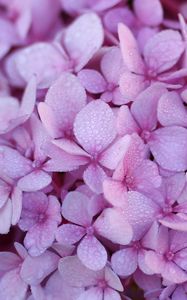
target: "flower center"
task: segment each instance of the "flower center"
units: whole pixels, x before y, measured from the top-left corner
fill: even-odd
[[[91,226],[90,226],[86,228],[86,233],[88,236],[92,236],[94,233],[94,228]]]
[[[108,91],[111,92],[114,90],[115,86],[113,83],[108,83],[107,88]]]
[[[100,279],[102,280],[99,280],[97,285],[98,285],[99,288],[103,289],[107,288],[108,284],[107,286],[107,283],[105,279]]]
[[[143,130],[141,134],[142,139],[146,142],[148,142],[151,136],[151,135],[150,131],[147,130]]]
[[[174,257],[174,253],[171,251],[169,251],[165,253],[165,257],[168,261],[172,261]]]
[[[140,250],[142,247],[140,241],[136,241],[132,243],[132,248],[135,250]]]

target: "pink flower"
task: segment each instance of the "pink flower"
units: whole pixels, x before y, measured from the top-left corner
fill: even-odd
[[[181,126],[168,126],[156,129],[157,125],[158,119],[162,122],[164,118],[168,118],[167,125],[171,125],[171,120],[169,124],[172,112],[168,111],[163,118],[162,110],[163,105],[167,105],[167,100],[169,95],[166,89],[158,84],[154,84],[139,94],[137,98],[133,103],[130,112],[127,106],[122,106],[120,109],[117,121],[117,126],[119,134],[122,135],[129,133],[135,132],[139,133],[142,138],[148,145],[157,163],[163,168],[168,170],[177,172],[186,170],[187,166],[186,146],[187,144],[187,129]],[[176,100],[176,96],[172,96],[172,101],[175,102],[176,107],[180,121],[173,121],[173,125],[179,123],[184,125],[184,118],[185,110],[179,100]],[[143,106],[145,110],[141,110]]]
[[[10,78],[12,78],[15,85],[19,85],[24,86],[25,81],[28,82],[33,74],[35,74],[37,78],[38,88],[47,88],[60,76],[63,71],[71,70],[80,71],[100,48],[103,42],[103,29],[99,17],[93,13],[88,13],[81,16],[70,25],[66,30],[63,37],[62,44],[55,42],[54,43],[40,42],[36,43],[17,51],[10,56],[7,62],[6,69]],[[12,76],[12,69],[14,69],[13,79]],[[18,82],[17,76],[19,80]]]
[[[76,287],[81,287],[86,288],[76,300],[92,299],[96,299],[100,300],[104,297],[106,300],[115,299],[120,299],[120,295],[117,293],[123,291],[123,287],[119,279],[115,273],[107,266],[103,269],[99,271],[93,271],[86,268],[79,260],[76,256],[71,256],[64,258],[60,261],[59,266],[59,271],[61,275],[65,282],[71,286]]]
[[[150,193],[161,185],[161,177],[159,174],[158,168],[156,164],[147,158],[147,153],[146,148],[143,142],[139,136],[134,133],[131,137],[131,142],[128,150],[125,155],[123,160],[119,164],[115,170],[113,174],[112,178],[106,179],[103,184],[104,193],[106,198],[112,203],[116,201],[122,201],[125,197],[125,192],[129,190],[133,190],[141,192],[145,194],[147,193],[152,194]]]
[[[64,224],[57,229],[56,238],[58,242],[69,245],[74,244],[80,241],[80,242],[77,248],[77,254],[79,258],[85,266],[93,270],[100,270],[106,265],[107,259],[107,253],[103,245],[98,240],[96,236],[98,235],[107,238],[113,242],[125,245],[129,243],[132,237],[132,228],[120,214],[118,211],[111,208],[106,208],[98,218],[93,222],[93,218],[97,212],[93,208],[92,202],[97,200],[93,198],[89,198],[85,195],[79,192],[69,192],[65,198],[62,205],[62,214],[65,219],[73,223],[74,224]]]
[[[163,278],[173,283],[181,283],[187,280],[186,266],[185,259],[187,243],[187,239],[186,233],[169,230],[165,227],[161,226],[158,229],[158,233],[156,239],[155,247],[151,250],[146,253],[145,261],[152,271],[157,274],[161,274]]]
[[[117,105],[126,103],[126,99],[122,96],[119,90],[119,80],[121,75],[125,69],[121,55],[120,51],[117,47],[113,47],[107,51],[102,57],[100,65],[101,73],[95,70],[89,69],[83,69],[78,73],[78,77],[86,90],[92,94],[98,94],[103,93],[100,97],[103,101],[108,102],[112,102]]]
[[[83,178],[85,182],[94,192],[98,193],[102,192],[102,182],[107,176],[105,169],[113,170],[124,155],[127,150],[130,140],[130,138],[127,134],[125,137],[115,140],[116,134],[114,114],[109,106],[100,100],[96,101],[93,101],[86,105],[76,116],[74,124],[74,133],[78,142],[82,147],[82,148],[76,143],[67,139],[60,139],[53,142],[58,147],[63,150],[61,153],[61,158],[62,160],[64,155],[64,170],[62,166],[61,171],[66,170],[67,163],[69,163],[69,170],[75,169],[82,165],[88,165],[83,174]]]
[[[48,198],[43,192],[37,192],[33,193],[25,193],[23,199],[23,207],[21,217],[19,224],[20,229],[27,232],[24,241],[25,246],[28,250],[29,254],[33,256],[37,256],[43,253],[47,248],[51,246],[54,240],[55,236],[55,232],[59,223],[61,222],[60,209],[60,205],[56,197],[51,195]]]
[[[144,62],[140,54],[137,43],[133,35],[127,26],[120,24],[118,32],[119,34],[120,45],[124,62],[127,67],[129,71],[125,72],[121,77],[120,82],[120,86],[122,95],[128,99],[132,100],[143,90],[152,82],[157,81],[167,81],[167,76],[162,78],[161,74],[166,71],[170,70],[177,62],[184,51],[184,44],[181,37],[180,33],[176,31],[172,30],[164,30],[154,35],[148,41],[145,46],[143,52]],[[138,6],[138,0],[137,3]]]
[[[33,258],[29,256],[23,246],[17,243],[15,245],[18,255],[10,252],[0,252],[0,298],[8,300],[14,299],[15,300],[24,300],[26,296],[29,285],[36,285],[43,281],[43,279],[53,272],[57,267],[59,257],[55,254],[51,252],[47,251],[39,257]]]

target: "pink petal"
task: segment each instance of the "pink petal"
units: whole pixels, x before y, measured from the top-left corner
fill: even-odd
[[[154,84],[149,87],[139,95],[138,96],[134,102],[131,107],[131,109],[133,116],[141,128],[145,130],[149,131],[153,130],[156,126],[157,120],[157,108],[158,102],[161,96],[167,91],[165,88],[158,84]],[[141,108],[144,107],[144,109]]]
[[[97,233],[107,239],[108,239],[114,243],[117,243],[121,245],[128,245],[131,240],[133,236],[133,233],[131,225],[126,221],[122,213],[116,209],[114,208],[106,208],[102,213],[96,220],[94,223],[94,227]]]
[[[3,207],[3,206],[6,202],[8,198],[11,191],[11,187],[6,183],[2,180],[0,180],[0,208]]]
[[[134,101],[135,99],[138,95],[141,92],[147,87],[147,83],[142,75],[137,74],[126,71],[127,72],[124,72],[120,78],[119,83],[119,85],[120,91],[124,98],[130,101]]]
[[[120,23],[124,23],[129,27],[131,28],[133,25],[135,21],[135,19],[134,15],[131,10],[127,7],[114,7],[116,8],[112,8],[112,9],[105,12],[103,20],[106,28],[108,30],[112,33],[116,34],[117,32],[119,22]]]
[[[55,117],[55,114],[53,110],[49,105],[44,102],[40,102],[38,105],[38,112],[41,120],[46,129],[50,136],[54,137],[53,138],[59,137],[63,134],[62,133],[59,126],[58,121]]]
[[[18,222],[20,218],[22,209],[22,191],[17,187],[16,186],[13,190],[11,198],[12,202],[12,225],[16,225]]]
[[[103,298],[103,291],[97,287],[91,287],[91,288],[86,291],[85,291],[82,293],[81,294],[77,299],[78,300],[88,300],[86,299],[93,300],[102,300]]]
[[[127,249],[120,250],[116,252],[112,255],[111,261],[113,270],[120,276],[128,276],[134,273],[137,267],[137,252],[131,248],[125,248]]]
[[[139,250],[138,257],[138,265],[141,271],[142,270],[145,274],[152,275],[154,273],[148,266],[145,259],[146,253],[147,251],[143,249],[140,252]]]
[[[60,243],[64,245],[69,245],[74,244],[80,240],[85,234],[86,233],[85,229],[79,226],[72,224],[64,224],[58,228],[56,232],[56,240]]]
[[[124,62],[127,67],[128,67],[129,71],[141,74],[142,73],[143,75],[144,71],[144,65],[143,61],[139,52],[138,46],[136,42],[135,38],[129,28],[125,25],[121,23],[118,26],[118,32],[120,44],[120,46]]]
[[[81,242],[78,247],[77,250],[77,254],[82,263],[88,268],[95,271],[101,270],[106,264],[107,260],[107,253],[105,249],[101,243],[93,236],[86,236]]]
[[[4,205],[4,206],[0,208],[0,233],[3,234],[7,234],[9,232],[11,224],[12,218],[12,206],[11,201],[9,198]]]
[[[62,213],[63,217],[69,221],[79,225],[85,226],[89,226],[90,225],[92,220],[92,216],[89,213],[88,207],[89,199],[87,196],[79,192],[75,191],[68,193],[65,198],[62,205]]]
[[[158,208],[153,201],[142,194],[141,194],[137,192],[128,192],[127,206],[125,208],[123,212],[125,217],[129,222],[132,225],[134,233],[134,238],[132,239],[138,239],[148,230],[155,218],[155,216],[158,210]]]
[[[54,139],[53,144],[57,146],[66,152],[72,155],[85,157],[89,162],[90,155],[74,142],[72,140],[68,140],[68,139],[63,138],[61,139],[55,140]]]
[[[96,14],[90,12],[82,15],[78,18],[70,25],[66,31],[64,39],[64,44],[67,51],[70,57],[76,64],[75,69],[76,72],[83,68],[87,63],[93,56],[101,46],[103,42],[103,30],[101,22],[99,18]]]
[[[186,300],[186,293],[183,287],[182,289],[182,286],[178,286],[180,287],[177,287],[172,295],[172,300],[178,300],[178,299],[182,300]]]
[[[81,83],[85,88],[88,92],[95,94],[101,93],[105,91],[107,86],[107,84],[104,78],[98,71],[89,69],[83,69],[78,73],[78,77]]]
[[[21,229],[21,230],[26,231],[28,230],[37,223],[37,219],[36,216],[38,216],[40,214],[45,214],[46,211],[48,207],[48,199],[46,195],[44,193],[40,192],[31,193],[24,193],[23,200],[23,207],[21,216],[21,220],[19,221],[19,225]]]
[[[149,192],[155,188],[157,188],[161,186],[162,179],[160,175],[159,176],[159,171],[157,165],[153,162],[147,159],[141,163],[141,164],[134,172],[134,179],[135,189],[139,190],[140,191],[145,192],[145,191]]]
[[[175,230],[179,230],[185,232],[187,232],[187,219],[183,219],[183,218],[179,216],[181,215],[174,214],[170,214],[172,215],[166,216],[158,221],[163,225],[167,227]]]
[[[90,164],[86,170],[85,170],[83,174],[83,178],[85,182],[89,187],[92,191],[98,194],[102,193],[103,189],[103,182],[107,177],[106,173],[104,171],[99,165],[95,164]]]
[[[145,261],[148,266],[154,273],[159,274],[163,272],[164,268],[165,268],[167,263],[164,260],[162,256],[158,254],[153,251],[148,251],[146,252]],[[170,281],[173,282],[173,281],[174,280]]]
[[[187,112],[177,92],[169,92],[163,95],[162,95],[158,103],[158,108],[157,113],[159,122],[164,126],[168,126],[177,125],[187,127]]]
[[[113,113],[110,107],[105,103],[99,100],[93,101],[88,104],[77,114],[74,125],[74,132],[76,137],[78,141],[88,153],[93,154],[99,153],[105,149],[113,140],[116,134],[115,125],[115,121]]]
[[[20,106],[19,115],[22,116],[26,115],[27,117],[28,118],[29,118],[34,109],[36,98],[36,79],[33,75],[28,83],[26,88],[25,89],[22,99],[21,105]]]
[[[49,120],[45,118],[45,110],[43,117],[41,113],[42,120],[47,128],[51,128],[50,120],[54,118],[54,122],[53,123],[57,132],[59,131],[59,136],[54,137],[62,137],[64,133],[70,134],[73,127],[73,123],[77,113],[86,105],[86,94],[84,89],[79,80],[75,75],[68,73],[63,73],[50,87],[46,95],[45,101],[48,106],[53,110],[49,114]],[[51,118],[50,114],[54,117]]]
[[[117,167],[118,163],[122,160],[128,150],[130,145],[131,139],[130,135],[125,135],[125,136],[119,139],[115,142],[106,150],[101,154],[101,157],[99,161],[103,166],[113,170]]]
[[[149,26],[157,26],[161,24],[163,20],[163,9],[160,1],[158,0],[154,0],[150,2],[149,0],[146,0],[146,2],[143,0],[135,0],[133,4],[134,4],[134,9],[137,16],[142,23]]]
[[[77,256],[67,256],[59,261],[58,269],[64,280],[67,284],[71,286],[82,287],[87,287],[92,286],[97,284],[98,279],[103,278],[104,274],[103,270],[99,271],[94,271],[89,269],[84,266]]]
[[[45,171],[49,172],[53,171],[60,172],[64,172],[71,171],[76,169],[82,165],[84,165],[88,163],[88,158],[84,156],[73,155],[69,154],[61,149],[55,145],[51,143],[50,143],[46,145],[45,146],[45,152],[51,159],[46,162],[43,168]]]
[[[119,278],[115,273],[110,267],[106,266],[105,269],[105,279],[107,282],[109,287],[118,291],[123,292],[124,289],[122,284]]]
[[[3,274],[18,267],[21,261],[19,257],[15,254],[11,252],[2,252],[1,250],[0,255],[0,275],[1,273]]]
[[[4,171],[2,172],[8,176],[8,177],[13,178],[17,178],[21,177],[25,175],[30,171],[31,171],[30,161],[24,157],[17,151],[7,146],[0,146],[0,169]]]
[[[150,38],[145,46],[144,51],[144,57],[146,62],[149,67],[149,69],[156,72],[157,74],[167,70],[174,66],[179,59],[184,50],[184,44],[180,35],[179,32],[172,30],[164,30],[156,34],[151,38]]]
[[[45,253],[37,257],[31,257],[28,255],[24,261],[22,265],[20,275],[21,277],[27,284],[32,285],[36,285],[42,282],[44,278],[48,276],[50,274],[56,269],[58,265],[59,257],[55,254],[51,252],[47,251]]]
[[[18,187],[22,190],[28,192],[32,192],[40,190],[45,187],[49,185],[51,182],[51,176],[49,175],[45,172],[41,170],[36,170],[25,176],[21,178],[18,182]],[[32,186],[31,184],[32,181]]]
[[[187,131],[185,128],[176,126],[171,126],[169,127],[161,128],[157,130],[152,134],[151,139],[149,143],[150,148],[153,155],[158,164],[163,168],[172,171],[182,171],[186,170],[187,166],[187,158],[186,154],[187,140]]]
[[[139,132],[139,130],[138,126],[135,121],[130,111],[128,106],[126,105],[124,105],[119,108],[117,118],[117,130],[119,135],[122,136],[126,134],[131,134],[135,132]]]
[[[60,75],[64,67],[64,60],[59,50],[52,45],[52,44],[41,42],[40,43],[36,43],[21,50],[17,52],[15,60],[16,60],[16,66],[20,75],[25,81],[29,81],[33,75],[36,75],[38,84],[40,88],[44,88],[49,87],[52,82]]]
[[[104,291],[104,300],[121,300],[121,297],[118,292],[110,288],[106,288]]]
[[[24,239],[24,244],[27,249],[28,249],[28,253],[32,256],[38,256],[45,252],[47,248],[49,248],[53,244],[55,237],[55,232],[57,228],[57,222],[49,220],[42,224],[38,223],[38,224],[32,227],[27,233]]]
[[[0,281],[0,299],[3,299],[10,300],[8,299],[17,300],[25,299],[27,290],[28,289],[28,285],[20,278],[19,273],[19,268],[17,268],[5,274],[1,280]]]
[[[93,9],[97,11],[101,11],[109,9],[109,8],[114,6],[120,2],[120,0],[98,0],[100,1],[96,1],[93,5]]]
[[[168,262],[163,270],[162,275],[164,279],[171,281],[169,282],[178,283],[182,283],[186,281],[187,279],[187,275],[185,271],[184,271],[180,268],[173,262]]]
[[[125,206],[125,201],[127,197],[127,189],[125,185],[119,181],[110,179],[106,179],[103,183],[103,189],[104,195],[107,201],[116,207],[120,207],[124,208]]]
[[[101,70],[104,76],[109,83],[112,83],[118,85],[119,79],[122,74],[125,70],[126,69],[124,65],[121,53],[119,48],[117,47],[111,47],[104,55],[101,60]]]

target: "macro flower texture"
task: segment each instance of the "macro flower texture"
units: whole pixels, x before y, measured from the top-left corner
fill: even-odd
[[[0,300],[187,300],[187,0],[0,0]]]

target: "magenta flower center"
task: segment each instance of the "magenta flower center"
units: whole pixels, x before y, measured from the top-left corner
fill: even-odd
[[[169,251],[165,253],[165,257],[168,261],[172,261],[174,257],[174,253],[171,251]]]
[[[94,234],[94,230],[93,226],[90,226],[86,228],[86,233],[88,236],[92,236]]]

